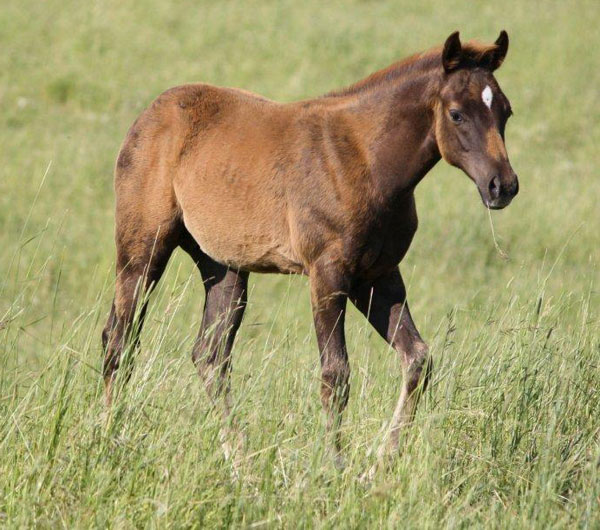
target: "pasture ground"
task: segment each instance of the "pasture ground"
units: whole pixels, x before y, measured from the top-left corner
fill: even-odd
[[[0,467],[0,527],[330,527],[449,528],[477,526],[504,528],[599,527],[600,451],[598,421],[600,416],[599,219],[600,69],[600,7],[596,1],[495,2],[315,1],[262,2],[7,0],[0,9]],[[313,96],[350,83],[413,52],[439,44],[456,28],[467,38],[494,39],[503,27],[512,38],[508,58],[497,77],[516,110],[507,130],[508,151],[521,181],[521,193],[509,209],[491,214],[502,256],[494,244],[488,216],[471,181],[441,162],[417,189],[420,229],[402,269],[407,282],[413,315],[432,351],[436,371],[411,431],[403,440],[403,456],[366,486],[357,478],[373,462],[369,453],[394,405],[402,382],[397,358],[353,309],[347,323],[352,372],[350,402],[344,425],[348,467],[338,474],[324,453],[324,423],[318,396],[319,369],[305,278],[252,276],[249,308],[235,348],[233,386],[236,413],[249,437],[240,479],[234,480],[217,444],[218,424],[189,358],[199,321],[204,291],[188,257],[178,252],[154,297],[133,377],[108,424],[103,422],[100,331],[110,307],[114,264],[112,168],[121,140],[136,115],[164,88],[194,80],[241,87],[284,101]]]

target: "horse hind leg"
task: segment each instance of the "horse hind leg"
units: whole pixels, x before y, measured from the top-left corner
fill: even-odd
[[[153,288],[158,282],[177,243],[180,228],[175,220],[156,226],[137,226],[133,231],[130,223],[117,218],[116,236],[117,246],[117,259],[115,293],[110,315],[102,334],[102,338],[105,354],[103,366],[106,405],[110,406],[112,402],[117,371],[126,359],[124,382],[129,379],[133,366],[131,357],[139,346],[139,338],[147,307],[147,298]],[[141,299],[142,305],[137,307]],[[128,222],[130,217],[124,217]]]
[[[241,324],[247,302],[247,272],[232,270],[216,262],[202,252],[189,234],[182,247],[192,258],[200,271],[206,291],[203,316],[199,332],[193,348],[192,359],[202,379],[209,398],[216,407],[222,409],[223,419],[223,426],[221,430],[221,442],[226,458],[234,457],[234,466],[237,466],[237,457],[243,445],[243,438],[240,432],[232,425],[230,395],[230,384],[231,354],[236,334]]]

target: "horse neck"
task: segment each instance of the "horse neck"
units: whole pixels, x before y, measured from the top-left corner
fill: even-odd
[[[435,140],[433,102],[439,87],[435,77],[424,73],[411,79],[396,81],[358,97],[354,112],[358,118],[358,123],[368,123],[369,132],[364,136],[363,148],[368,155],[371,176],[378,195],[385,202],[393,202],[413,191],[415,187],[429,170],[440,160],[441,156]]]

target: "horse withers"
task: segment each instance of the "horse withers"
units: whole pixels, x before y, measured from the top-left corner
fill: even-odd
[[[192,356],[212,400],[222,396],[227,416],[231,348],[245,310],[249,272],[295,273],[308,275],[322,370],[321,398],[337,456],[341,448],[339,423],[349,395],[349,365],[343,326],[347,300],[352,302],[399,355],[405,379],[384,446],[393,452],[398,448],[400,428],[412,419],[421,390],[426,387],[431,371],[428,348],[420,336],[409,312],[404,284],[398,268],[417,229],[414,187],[441,158],[464,171],[476,184],[485,206],[492,209],[507,207],[519,188],[505,149],[504,129],[512,108],[493,75],[505,58],[509,38],[503,30],[494,44],[461,43],[457,31],[448,37],[444,45],[394,64],[349,87],[313,99],[284,105],[242,90],[197,84],[174,87],[159,96],[131,127],[120,150],[115,169],[117,273],[114,303],[104,332],[106,401],[110,404],[123,348],[138,345],[149,291],[157,284],[173,251],[179,247],[191,256],[200,271],[206,290],[204,313]],[[233,448],[225,439],[226,453]]]

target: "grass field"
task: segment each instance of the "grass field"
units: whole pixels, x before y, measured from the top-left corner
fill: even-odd
[[[313,527],[460,528],[473,525],[495,528],[600,527],[600,325],[599,321],[600,83],[600,5],[595,1],[495,2],[374,1],[334,2],[210,2],[7,0],[0,7],[0,493],[0,527]],[[357,479],[372,463],[370,452],[393,408],[402,382],[398,360],[353,309],[347,327],[352,373],[350,402],[344,425],[348,467],[339,474],[323,450],[324,421],[318,396],[319,374],[306,279],[275,276],[252,276],[249,307],[234,352],[233,398],[249,439],[239,479],[234,479],[218,445],[219,419],[210,406],[189,357],[203,302],[203,288],[188,257],[177,253],[154,296],[133,378],[108,424],[103,421],[100,332],[112,297],[114,263],[112,169],[121,140],[134,117],[160,92],[173,85],[194,81],[241,87],[284,101],[313,96],[350,83],[410,53],[439,44],[456,28],[467,38],[494,39],[504,27],[511,37],[510,54],[497,76],[515,111],[507,131],[507,147],[521,184],[521,194],[507,210],[491,213],[500,250],[494,245],[489,218],[472,183],[458,171],[440,162],[417,189],[420,229],[402,268],[414,317],[431,348],[436,370],[411,432],[403,439],[403,455],[367,485]]]

